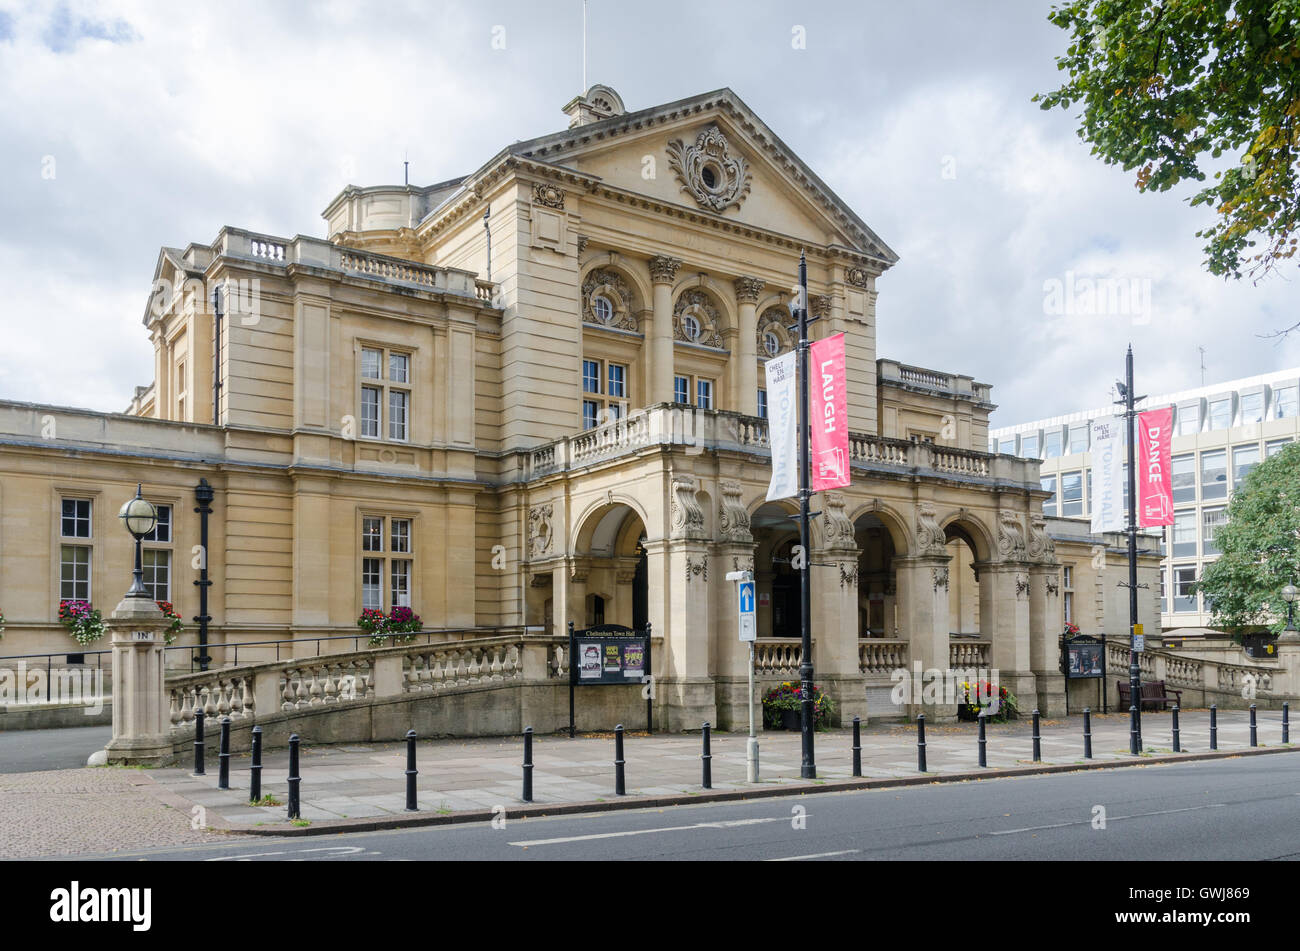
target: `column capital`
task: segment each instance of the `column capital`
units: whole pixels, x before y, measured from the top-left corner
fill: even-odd
[[[756,304],[766,283],[758,278],[747,276],[740,276],[733,281],[738,301],[742,303],[751,303]]]
[[[675,281],[676,275],[683,262],[679,259],[664,255],[657,255],[650,258],[648,263],[653,282],[657,284],[671,284]]]

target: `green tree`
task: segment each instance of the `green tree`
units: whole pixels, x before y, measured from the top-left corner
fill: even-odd
[[[1285,627],[1286,605],[1280,595],[1281,588],[1295,580],[1300,558],[1300,442],[1295,442],[1254,468],[1227,508],[1227,524],[1219,528],[1215,541],[1223,554],[1205,568],[1194,587],[1212,601],[1214,625],[1236,633],[1263,626],[1277,634]]]
[[[1069,78],[1059,89],[1032,97],[1045,109],[1082,105],[1078,134],[1104,162],[1136,170],[1136,187],[1141,191],[1166,191],[1187,179],[1209,183],[1189,199],[1192,205],[1210,205],[1218,217],[1196,236],[1207,239],[1205,266],[1217,276],[1240,278],[1244,272],[1256,279],[1296,253],[1300,232],[1300,0],[1073,0],[1054,6],[1048,20],[1071,34],[1067,52],[1055,60]],[[1225,154],[1236,161],[1218,161]]]

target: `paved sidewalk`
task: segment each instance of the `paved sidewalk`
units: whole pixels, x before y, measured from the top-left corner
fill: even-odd
[[[760,783],[747,784],[744,733],[713,733],[712,747],[713,794],[701,788],[700,735],[628,733],[625,740],[627,797],[614,796],[613,734],[537,736],[534,741],[533,804],[541,809],[622,802],[774,792],[834,784],[852,779],[851,729],[816,734],[817,781],[800,780],[800,739],[798,733],[760,733]],[[301,817],[314,825],[373,826],[375,820],[417,816],[405,811],[405,743],[382,743],[315,747],[305,742],[301,752]],[[873,726],[862,731],[862,770],[864,779],[925,781],[974,772],[986,777],[1034,767],[1029,719],[987,726],[988,769],[979,769],[976,725],[967,723],[927,728],[928,774],[918,773],[915,726],[898,724]],[[521,738],[418,741],[418,812],[430,819],[521,808],[522,744]],[[273,750],[264,755],[263,788],[279,805],[259,808],[248,803],[249,755],[232,756],[231,790],[217,790],[217,765],[210,761],[205,776],[195,777],[182,768],[147,771],[159,792],[204,807],[210,826],[238,831],[281,832],[291,828],[283,803],[287,801],[287,750]],[[1144,762],[1172,757],[1171,716],[1167,712],[1143,715],[1145,750],[1140,760],[1130,755],[1127,714],[1093,716],[1093,763]],[[1081,717],[1042,722],[1042,766],[1084,766]],[[1248,711],[1219,712],[1219,751],[1244,751],[1249,746]],[[1183,757],[1208,752],[1208,712],[1186,712],[1181,715]],[[1262,747],[1281,747],[1280,711],[1259,711],[1259,739]]]

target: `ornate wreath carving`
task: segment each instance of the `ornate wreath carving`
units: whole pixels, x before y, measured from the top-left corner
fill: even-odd
[[[552,523],[553,509],[551,503],[531,508],[528,518],[528,524],[530,548],[530,555],[534,557],[545,554],[550,549],[553,537],[553,527]]]
[[[720,349],[724,348],[721,315],[707,293],[697,289],[684,291],[674,307],[673,322],[673,335],[676,340]],[[688,315],[695,318],[700,328],[699,337],[691,338],[685,331],[683,318]]]
[[[536,204],[562,210],[564,206],[565,195],[564,191],[553,185],[542,183],[534,183],[533,188],[533,199]]]
[[[636,318],[632,315],[632,295],[627,283],[621,275],[614,271],[603,269],[595,269],[588,275],[582,286],[582,318],[585,323],[637,332],[639,328]],[[613,306],[613,312],[609,320],[602,320],[595,312],[593,301],[596,296],[604,296]]]
[[[774,357],[785,352],[794,346],[786,323],[790,320],[788,311],[783,308],[774,306],[765,310],[758,320],[756,340],[758,353],[761,359]],[[768,352],[765,337],[770,331],[779,342],[775,353]]]
[[[682,186],[681,190],[690,193],[701,206],[720,212],[732,206],[739,207],[750,191],[752,175],[744,158],[738,154],[733,154],[726,138],[717,128],[712,127],[700,133],[694,145],[685,145],[680,139],[667,144],[671,168],[675,171]]]

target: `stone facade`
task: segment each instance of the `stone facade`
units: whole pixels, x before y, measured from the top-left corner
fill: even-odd
[[[72,643],[56,622],[59,597],[84,592],[95,604],[113,604],[129,578],[130,540],[112,515],[136,482],[172,515],[166,537],[148,541],[157,587],[188,621],[196,614],[200,559],[209,571],[213,644],[353,633],[363,607],[409,604],[431,629],[525,627],[556,632],[600,622],[653,626],[659,724],[669,729],[744,722],[746,653],[736,639],[731,569],[753,568],[759,583],[760,680],[789,679],[797,674],[798,582],[792,569],[793,505],[764,502],[771,459],[761,409],[762,360],[789,349],[788,292],[800,251],[806,249],[816,336],[846,334],[853,485],[818,498],[811,553],[816,677],[840,699],[842,717],[903,714],[888,701],[889,671],[918,661],[929,669],[977,659],[1048,713],[1063,706],[1055,641],[1061,627],[1060,564],[1064,550],[1088,551],[1089,539],[1053,542],[1044,528],[1037,461],[986,453],[991,387],[963,376],[876,359],[875,282],[897,256],[728,89],[629,114],[612,90],[596,86],[568,105],[569,130],[509,146],[472,174],[434,186],[347,188],[325,210],[329,239],[277,238],[226,227],[212,243],[162,249],[144,319],[155,349],[155,378],[121,415],[0,402],[0,605],[8,619],[7,650],[66,650]],[[201,549],[192,488],[203,477],[216,492],[207,549]]]

